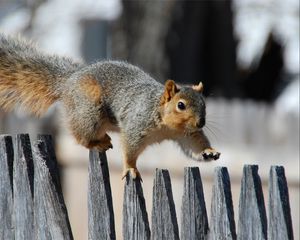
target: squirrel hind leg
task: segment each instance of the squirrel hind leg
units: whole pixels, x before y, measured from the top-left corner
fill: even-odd
[[[68,123],[71,130],[78,143],[89,149],[94,149],[100,151],[105,151],[113,147],[111,143],[111,138],[106,134],[109,124],[109,120],[103,101],[103,94],[101,86],[93,76],[88,75],[84,75],[73,85],[66,92],[63,99],[66,115],[68,118]]]
[[[106,125],[107,125],[106,121],[100,121],[105,117],[100,115],[92,117],[91,115],[85,114],[81,114],[68,120],[70,130],[73,135],[79,144],[89,149],[94,149],[102,152],[108,150],[109,148],[113,148],[110,136],[106,133],[107,129]]]
[[[87,148],[91,149],[95,149],[101,152],[103,152],[111,148],[112,150],[113,146],[111,142],[111,140],[109,136],[110,135],[105,134],[105,136],[103,138],[95,140],[91,140],[88,144]]]
[[[88,139],[77,136],[75,136],[79,144],[80,144],[89,149],[93,149],[97,150],[101,152],[104,152],[111,148],[113,148],[113,145],[112,145],[110,136],[107,134],[105,134],[102,138]]]

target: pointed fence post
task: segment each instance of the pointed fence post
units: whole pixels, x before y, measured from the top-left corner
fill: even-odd
[[[287,181],[286,180],[284,168],[281,166],[272,166],[270,170],[269,183],[269,219],[268,224],[269,228],[268,235],[269,233],[268,239],[273,239],[292,240],[294,239],[293,232],[292,221],[290,209],[289,196]]]
[[[124,191],[123,214],[123,240],[150,240],[150,231],[148,219],[148,215],[146,210],[146,206],[140,179],[133,180],[130,174],[127,174],[124,186]]]
[[[154,180],[153,193],[153,198],[152,221],[152,232],[151,239],[156,240],[161,240],[165,239],[172,240],[179,240],[179,235],[178,226],[176,214],[174,201],[173,199],[171,181],[168,170],[156,169],[156,175]]]
[[[114,214],[112,200],[109,172],[109,171],[105,152],[101,153],[93,150],[90,151],[89,172],[88,199],[88,239],[91,240],[106,239],[111,240],[116,239],[115,232]]]
[[[14,235],[13,218],[12,220],[13,212],[13,165],[14,155],[12,137],[7,135],[0,135],[0,217],[1,221],[0,232],[0,239],[14,239]]]
[[[217,167],[215,170],[213,191],[212,195],[211,212],[210,226],[209,239],[215,240],[216,239],[236,240],[236,234],[233,207],[231,189],[230,180],[227,168],[223,167]]]
[[[35,198],[34,205],[35,234],[35,238],[40,240],[57,239],[73,239],[67,211],[64,200],[58,172],[58,168],[51,136],[47,135],[41,135],[33,147],[34,171],[34,194]]]
[[[184,170],[184,188],[182,201],[181,214],[181,239],[197,239],[202,240],[206,239],[208,231],[208,221],[206,207],[204,198],[202,182],[199,169],[198,167],[186,167]]]
[[[243,240],[262,240],[267,239],[267,222],[266,213],[262,188],[261,182],[260,178],[258,174],[258,165],[245,165],[243,171],[243,175],[241,183],[241,190],[239,204],[239,212],[238,235],[238,239]]]
[[[34,171],[30,139],[28,134],[19,134],[16,138],[16,147],[14,163],[13,170],[13,181],[14,215],[15,240],[34,239],[34,235],[33,202],[33,181]]]

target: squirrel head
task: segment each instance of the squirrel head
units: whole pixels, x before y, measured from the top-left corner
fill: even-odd
[[[173,130],[179,131],[185,133],[190,133],[198,131],[205,125],[205,121],[206,109],[204,98],[202,94],[203,90],[203,85],[201,82],[197,85],[192,87],[185,87],[179,88],[173,80],[167,80],[165,84],[165,89],[160,101],[162,121],[164,125]]]

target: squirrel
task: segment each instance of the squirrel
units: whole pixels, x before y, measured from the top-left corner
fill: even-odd
[[[203,131],[206,117],[206,107],[203,92],[203,83],[190,87],[180,87],[172,80],[167,80],[164,85],[154,79],[138,67],[123,61],[104,60],[90,65],[74,61],[66,57],[61,57],[54,55],[44,54],[31,43],[25,40],[0,34],[0,107],[7,111],[13,110],[16,106],[20,106],[28,112],[37,116],[42,116],[53,103],[59,101],[63,108],[68,127],[78,143],[89,149],[95,149],[103,152],[113,147],[107,131],[115,131],[120,132],[124,164],[123,179],[129,172],[133,178],[141,177],[136,165],[138,157],[147,146],[168,139],[176,142],[187,156],[198,161],[203,161],[217,160],[221,154],[212,148],[208,139]]]

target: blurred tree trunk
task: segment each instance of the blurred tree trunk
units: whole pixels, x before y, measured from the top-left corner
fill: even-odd
[[[152,75],[158,80],[164,82],[168,76],[169,68],[169,63],[165,47],[167,33],[170,26],[172,9],[174,5],[175,0],[167,1],[133,1],[123,0],[123,12],[121,17],[113,24],[112,31],[112,57],[115,59],[121,59],[126,60],[141,67]]]
[[[112,57],[116,59],[121,59],[126,60],[141,67],[160,81],[164,81],[169,77],[180,83],[195,84],[202,80],[205,84],[205,92],[215,95],[221,95],[229,97],[238,95],[236,72],[235,40],[233,34],[231,1],[157,1],[129,1],[123,0],[123,12],[121,17],[113,24],[112,33]]]
[[[171,77],[178,81],[192,84],[196,84],[200,81],[204,82],[204,87],[205,93],[213,96],[220,95],[228,97],[239,95],[239,90],[237,89],[236,66],[236,44],[233,32],[233,20],[230,0],[220,1],[178,1],[175,8],[173,22],[167,40],[168,55],[170,56],[170,67]]]
[[[244,71],[244,75],[241,78],[241,82],[246,98],[251,98],[260,101],[272,102],[278,95],[281,89],[285,87],[288,81],[283,81],[284,66],[283,53],[283,47],[274,36],[271,32],[266,43],[262,56],[257,66],[252,66],[246,71]]]

